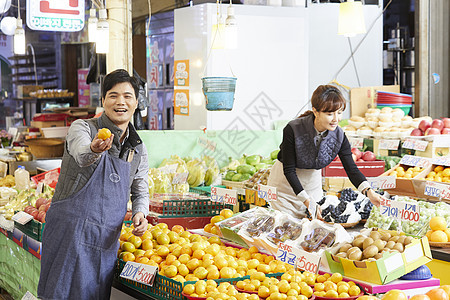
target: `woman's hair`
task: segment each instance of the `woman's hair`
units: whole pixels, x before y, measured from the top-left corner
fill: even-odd
[[[312,107],[316,109],[319,112],[332,112],[336,111],[340,109],[345,110],[346,106],[346,101],[339,89],[334,86],[330,85],[319,85],[313,93],[311,100]],[[313,114],[313,110],[308,110],[298,117],[298,118]]]

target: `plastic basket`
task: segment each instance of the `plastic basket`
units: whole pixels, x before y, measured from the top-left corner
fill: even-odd
[[[189,188],[189,192],[194,193],[196,193],[200,195],[210,196],[211,194],[211,186],[203,186],[199,187],[191,187]],[[220,186],[215,186],[218,187],[225,188],[225,186],[223,185],[218,185]]]
[[[408,105],[404,106],[400,105],[390,105],[382,104],[384,105],[378,104],[377,103],[377,108],[379,108],[381,109],[385,107],[391,107],[392,109],[399,108],[403,111],[404,111],[405,115],[408,115],[412,106],[413,105]]]
[[[230,111],[233,107],[235,90],[236,82],[237,78],[233,77],[203,77],[202,80],[203,92],[206,98],[206,109],[212,111]]]
[[[196,200],[167,200],[163,201],[161,218],[180,217],[207,217],[217,215],[219,214],[221,210],[226,208],[233,209],[232,205],[217,202],[213,202],[209,199],[198,199]]]
[[[41,182],[48,185],[53,188],[55,188],[57,183],[60,172],[60,168],[55,168],[57,169],[50,170],[46,172],[31,177],[31,180],[37,185]]]
[[[14,226],[28,236],[38,241],[42,241],[42,236],[45,225],[45,223],[42,223],[33,219],[32,220],[24,225],[20,224],[21,223],[14,222]]]

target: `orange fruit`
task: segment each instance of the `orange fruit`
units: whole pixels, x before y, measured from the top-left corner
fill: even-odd
[[[175,225],[171,228],[173,229],[171,230],[179,234],[184,231],[184,227],[180,225]]]
[[[339,273],[333,273],[331,277],[330,278],[332,282],[337,283],[341,281],[342,281],[343,278],[341,274]]]
[[[136,249],[135,245],[133,243],[129,242],[124,242],[121,247],[121,250],[133,253]]]
[[[430,298],[426,295],[415,295],[412,297],[408,299],[410,300],[430,300]]]
[[[407,300],[407,296],[405,295],[403,291],[395,289],[387,292],[381,299],[384,300]]]
[[[430,242],[431,239],[431,235],[433,231],[432,230],[428,230],[426,234],[426,236]]]
[[[447,236],[449,241],[450,241],[450,229],[448,228],[443,231],[445,232]]]
[[[224,217],[220,215],[215,215],[217,216],[212,217],[210,221],[211,224],[214,224],[221,221],[225,219]]]
[[[444,290],[449,296],[450,298],[450,285],[443,285],[439,287]]]
[[[211,233],[211,230],[214,225],[210,223],[204,226],[204,231],[210,233]]]
[[[432,300],[449,300],[449,296],[445,290],[440,288],[436,288],[427,292],[426,295]]]
[[[349,288],[348,293],[351,296],[356,296],[360,294],[361,292],[360,288],[356,285],[354,285]]]
[[[220,216],[224,217],[226,219],[232,216],[233,216],[233,211],[230,209],[222,209],[220,212]]]
[[[107,128],[103,128],[99,130],[98,134],[98,138],[104,140],[109,139],[107,138],[111,137],[111,131]]]
[[[137,250],[140,246],[141,246],[142,242],[141,238],[137,236],[132,235],[132,236],[129,237],[127,241],[133,244]]]
[[[127,252],[123,255],[123,258],[122,256],[123,261],[127,262],[128,261],[133,261],[131,262],[135,261],[135,255],[134,257],[133,253]]]
[[[447,223],[444,217],[436,216],[432,218],[431,219],[429,223],[431,230],[435,230],[433,231],[440,230],[444,231],[447,227]]]
[[[436,230],[431,233],[430,241],[433,242],[448,242],[448,237],[446,233],[444,231],[440,230]]]
[[[363,295],[365,296],[358,297],[357,300],[379,300],[377,297],[368,295]]]

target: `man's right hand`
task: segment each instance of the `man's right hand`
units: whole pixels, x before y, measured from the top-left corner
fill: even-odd
[[[114,136],[113,134],[108,138],[105,140],[99,139],[98,137],[98,133],[97,133],[90,146],[91,150],[95,153],[101,153],[110,149],[111,148]]]

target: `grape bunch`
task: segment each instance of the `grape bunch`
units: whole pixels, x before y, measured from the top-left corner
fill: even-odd
[[[336,217],[334,221],[336,223],[347,223],[347,221],[350,215],[340,215]]]
[[[358,193],[354,191],[350,188],[345,188],[347,189],[343,189],[340,193],[340,198],[338,198],[342,201],[349,202],[355,201],[358,197]]]
[[[362,212],[360,212],[361,218],[364,219],[368,219],[369,216],[372,209],[373,205],[369,200],[364,207]]]

